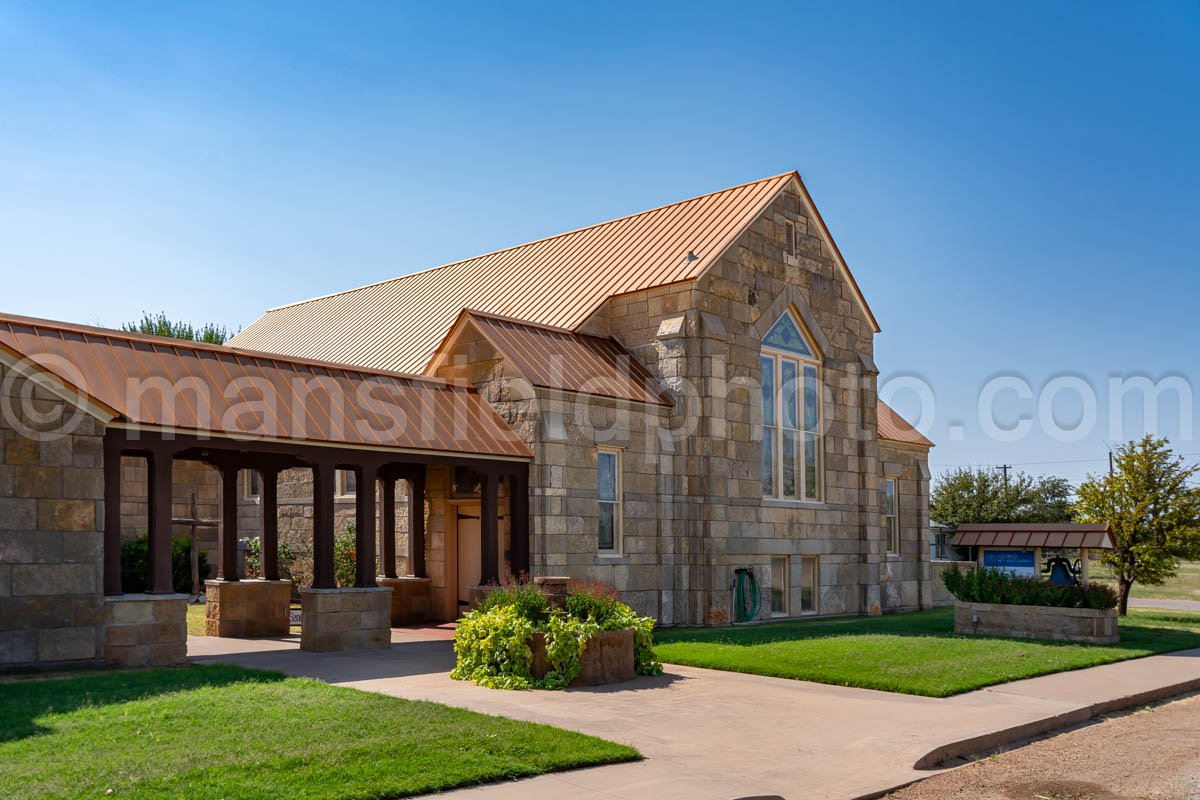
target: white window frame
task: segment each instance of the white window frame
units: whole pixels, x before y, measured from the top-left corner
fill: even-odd
[[[352,470],[347,470],[339,469],[335,471],[335,496],[338,498],[356,498],[356,489],[347,490],[347,475],[354,475],[356,478],[356,473]]]
[[[806,610],[803,606],[802,595],[800,597],[800,602],[799,615],[814,615],[819,613],[819,566],[820,564],[818,556],[800,556],[800,574],[801,584],[803,582],[804,563],[811,563],[812,567],[811,580],[811,586],[807,587],[811,590],[811,608]]]
[[[763,424],[764,436],[768,427],[773,430],[774,446],[773,486],[770,495],[764,492],[763,497],[768,500],[817,504],[824,502],[824,438],[822,432],[825,411],[822,387],[822,372],[818,352],[804,326],[789,309],[771,326],[771,331],[784,316],[788,316],[804,338],[814,357],[808,358],[798,354],[764,345],[760,348],[760,359],[773,359],[774,381],[774,426]],[[786,430],[794,431],[799,435],[796,469],[796,496],[791,497],[783,495],[783,444]],[[784,428],[783,408],[784,387],[782,377],[783,365],[786,361],[796,365],[797,381],[796,394],[797,400],[796,421],[800,428]],[[815,372],[817,415],[815,434],[811,434],[804,428],[803,405],[804,367],[811,367]],[[816,444],[816,497],[808,497],[805,475],[806,443],[810,435],[814,436]]]
[[[261,474],[256,470],[250,469],[242,470],[242,478],[241,482],[242,488],[241,496],[243,500],[252,501],[256,501],[260,499],[261,495]],[[259,484],[259,492],[254,492],[254,482],[257,477]]]
[[[786,555],[772,556],[770,561],[771,577],[770,597],[771,607],[770,611],[772,616],[779,617],[789,616],[790,602],[790,585],[789,572],[791,568],[790,558]],[[782,562],[782,580],[780,586],[776,586],[777,571],[776,567],[779,562]],[[775,592],[779,592],[782,599],[781,608],[777,610],[774,606]]]
[[[898,484],[894,478],[885,478],[884,491],[884,512],[883,516],[885,533],[885,545],[887,554],[891,556],[900,556],[899,505]],[[889,503],[889,487],[891,491]]]
[[[602,556],[620,556],[623,552],[623,452],[621,448],[601,446],[596,448],[597,464],[597,552]],[[607,501],[600,498],[600,473],[599,463],[602,455],[611,455],[614,459],[615,500]],[[599,509],[600,505],[613,505],[613,547],[609,549],[600,547],[599,534]]]

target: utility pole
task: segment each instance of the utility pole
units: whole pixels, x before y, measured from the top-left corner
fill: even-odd
[[[1109,474],[1111,478],[1114,472],[1114,464],[1113,453],[1111,449],[1109,449],[1108,454],[1109,470]]]
[[[1003,473],[1003,477],[1005,489],[1007,494],[1009,483],[1009,470],[1011,465],[1004,464],[1000,467]]]

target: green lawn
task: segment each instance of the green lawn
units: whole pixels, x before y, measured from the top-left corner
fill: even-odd
[[[226,666],[195,666],[176,669],[99,673],[78,677],[0,682],[0,797],[10,800],[29,798],[237,798],[241,800],[391,798],[578,767],[637,759],[634,749],[573,732],[422,702],[416,702],[269,673]]]
[[[661,660],[670,663],[929,696],[942,697],[1008,681],[1200,646],[1200,615],[1169,612],[1134,611],[1120,626],[1121,643],[1112,647],[1027,640],[954,636],[952,607],[930,611],[882,617],[796,621],[727,628],[656,630],[656,653]]]
[[[1131,598],[1200,601],[1200,562],[1181,562],[1175,577],[1170,579],[1160,586],[1151,586],[1135,583],[1131,591]],[[1097,560],[1091,563],[1089,568],[1091,580],[1109,582],[1115,588],[1116,584],[1109,569]]]

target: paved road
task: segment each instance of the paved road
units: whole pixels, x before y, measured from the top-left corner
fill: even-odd
[[[301,653],[296,636],[285,640],[242,640],[199,637],[188,640],[193,660],[234,662],[407,698],[423,699],[581,731],[635,746],[648,758],[640,763],[593,768],[447,794],[457,800],[615,800],[729,800],[758,795],[800,800],[815,798],[851,798],[896,787],[932,773],[913,768],[921,758],[942,746],[1048,720],[1053,727],[1092,716],[1094,705],[1191,679],[1200,685],[1200,649],[1017,682],[944,700],[675,666],[660,678],[642,678],[625,684],[559,692],[511,692],[491,690],[447,678],[454,657],[449,642],[396,630],[391,650],[345,654]]]
[[[1130,607],[1153,609],[1173,610],[1187,612],[1200,613],[1200,601],[1176,600],[1144,599],[1130,598],[1129,603]]]

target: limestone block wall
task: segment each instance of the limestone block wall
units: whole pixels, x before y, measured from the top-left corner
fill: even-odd
[[[882,470],[879,490],[882,497],[884,479],[896,479],[898,524],[901,550],[900,555],[887,555],[881,568],[881,604],[884,610],[930,608],[934,606],[935,589],[931,582],[928,509],[929,505],[930,473],[928,466],[928,454],[925,449],[884,440],[879,447]]]
[[[102,551],[103,502],[102,427],[98,421],[69,405],[54,394],[0,366],[0,668],[96,661],[102,657],[104,618]]]
[[[220,520],[220,475],[218,471],[200,462],[175,461],[172,466],[172,518],[190,518],[192,514],[192,500],[194,494],[197,519]],[[145,537],[147,530],[148,498],[147,468],[145,458],[125,457],[122,461],[122,479],[121,518],[123,539]],[[196,532],[201,547],[208,555],[210,565],[215,564],[218,531],[214,528],[198,528]],[[190,535],[191,529],[186,526],[173,526],[173,537]]]
[[[188,600],[187,595],[157,595],[135,594],[104,598],[104,615],[105,621],[103,658],[107,665],[118,667],[170,666],[186,662],[186,611]]]
[[[362,649],[380,649],[390,647],[391,641],[390,615],[391,589],[378,587],[374,588],[301,589],[302,618],[301,649],[322,652]]]

